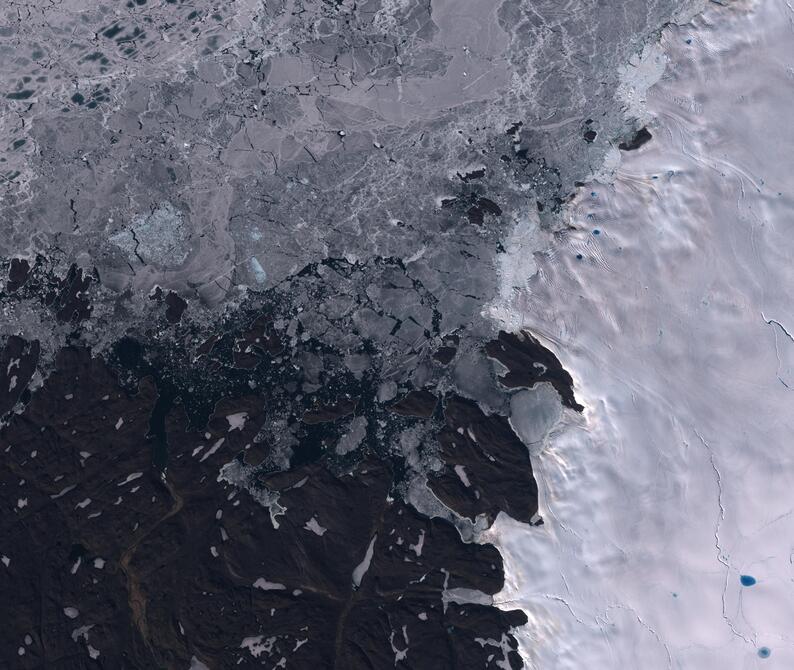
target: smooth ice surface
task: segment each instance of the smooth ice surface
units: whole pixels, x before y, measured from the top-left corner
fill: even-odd
[[[523,643],[530,667],[563,669],[596,668],[792,668],[794,663],[791,623],[794,619],[794,450],[790,449],[794,423],[790,369],[794,354],[794,267],[794,173],[791,169],[794,96],[794,12],[785,0],[713,6],[691,25],[665,30],[662,44],[670,60],[665,76],[648,94],[653,140],[636,152],[625,153],[614,183],[586,187],[571,212],[572,230],[561,247],[539,260],[539,272],[527,291],[515,297],[515,309],[550,343],[577,382],[577,398],[588,406],[584,418],[568,417],[534,458],[545,525],[531,529],[501,517],[493,532],[504,553],[510,581],[496,600],[526,610],[531,618]],[[742,586],[741,574],[755,578],[753,587]]]

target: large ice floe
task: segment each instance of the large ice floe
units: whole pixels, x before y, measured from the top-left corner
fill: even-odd
[[[794,668],[794,448],[794,371],[794,267],[794,173],[790,168],[794,137],[794,11],[786,0],[766,1],[712,6],[689,25],[665,29],[661,45],[669,61],[664,76],[647,94],[652,140],[637,150],[625,153],[611,183],[594,183],[583,189],[570,211],[571,230],[559,248],[538,260],[539,272],[513,304],[520,322],[541,334],[576,380],[578,399],[587,406],[583,418],[568,414],[544,441],[531,446],[544,525],[529,528],[501,516],[491,533],[505,555],[508,583],[497,599],[506,608],[523,607],[531,617],[521,643],[530,668],[681,668]]]

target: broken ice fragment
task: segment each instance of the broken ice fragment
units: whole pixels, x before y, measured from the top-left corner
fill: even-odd
[[[271,582],[268,581],[263,578],[259,578],[253,583],[254,588],[257,588],[263,590],[283,590],[286,588],[283,584]]]
[[[249,261],[250,268],[253,275],[255,279],[258,283],[262,284],[266,283],[267,279],[267,274],[259,261],[256,257],[252,257]]]
[[[367,549],[363,561],[353,570],[352,579],[356,588],[360,587],[363,578],[369,568],[373,555],[375,543],[377,539],[377,533],[372,538]]]

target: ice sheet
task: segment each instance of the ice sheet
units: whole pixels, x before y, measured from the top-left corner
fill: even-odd
[[[662,81],[648,92],[652,142],[624,156],[613,185],[596,184],[583,190],[570,215],[575,229],[557,250],[538,260],[539,273],[514,303],[524,323],[542,335],[577,381],[577,398],[588,407],[582,419],[568,415],[532,459],[539,480],[543,526],[531,529],[501,517],[492,532],[505,555],[508,583],[497,599],[507,608],[522,607],[531,617],[521,640],[529,667],[558,669],[605,668],[794,668],[794,467],[794,397],[789,380],[794,342],[794,267],[794,172],[791,158],[794,147],[794,10],[783,0],[713,6],[691,25],[666,29],[661,44],[670,61]]]

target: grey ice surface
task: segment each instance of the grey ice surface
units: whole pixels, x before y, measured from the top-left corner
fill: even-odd
[[[522,441],[532,449],[541,444],[548,434],[561,418],[562,410],[557,393],[550,384],[539,384],[534,389],[519,391],[510,398],[510,407],[511,425]]]
[[[496,289],[497,244],[540,201],[548,217],[574,184],[597,172],[607,152],[638,125],[619,94],[621,69],[664,24],[698,4],[684,0],[628,0],[616,8],[592,0],[483,3],[472,0],[260,1],[127,3],[68,0],[59,3],[11,2],[0,8],[0,143],[4,144],[0,172],[0,257],[45,255],[65,266],[74,261],[87,268],[97,267],[105,287],[120,293],[130,288],[133,301],[159,284],[212,307],[236,296],[234,287],[269,288],[313,262],[331,257],[365,264],[375,258],[401,258],[413,276],[436,294],[447,329],[474,319]],[[504,215],[485,214],[485,226],[470,225],[464,212],[476,194],[497,202]],[[528,163],[504,162],[525,149]],[[586,129],[598,131],[594,142],[582,139]]]

